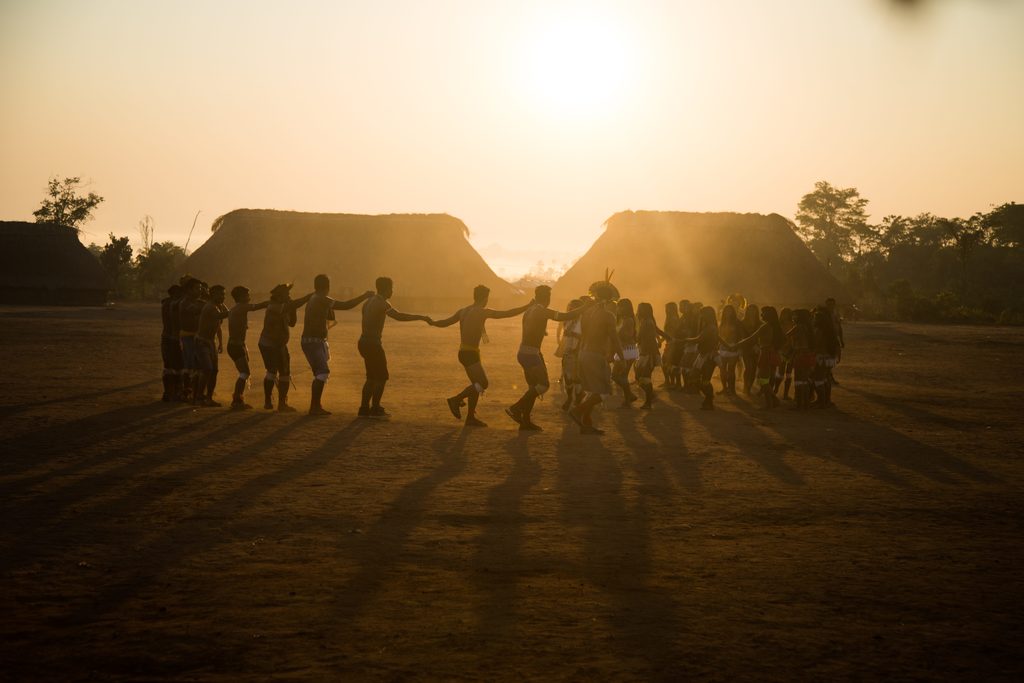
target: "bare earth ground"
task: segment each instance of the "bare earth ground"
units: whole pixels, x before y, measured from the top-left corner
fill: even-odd
[[[652,414],[608,408],[599,418],[608,435],[582,438],[557,409],[557,389],[536,411],[545,433],[520,436],[500,410],[516,397],[518,320],[492,324],[484,357],[494,384],[482,403],[488,430],[462,430],[441,401],[465,384],[455,357],[457,332],[390,322],[385,337],[394,377],[384,401],[395,417],[386,423],[354,419],[360,371],[353,314],[332,331],[335,371],[327,392],[328,419],[160,404],[157,309],[141,305],[118,310],[0,308],[0,425],[0,677],[6,680],[659,679],[1021,679],[1024,438],[1021,417],[1024,333],[1009,329],[852,323],[833,411],[762,411],[742,397],[702,414],[696,397],[664,394]],[[295,345],[296,404],[308,402],[309,373]],[[218,394],[227,399],[234,373],[224,368]]]

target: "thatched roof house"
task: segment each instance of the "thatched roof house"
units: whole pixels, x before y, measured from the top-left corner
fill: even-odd
[[[74,229],[48,224],[21,222],[0,222],[0,303],[10,304],[53,305],[102,305],[106,303],[109,284],[105,273],[97,260],[81,243]]]
[[[653,303],[659,316],[662,303],[687,298],[715,306],[730,293],[739,292],[758,304],[805,305],[823,302],[826,297],[840,294],[841,286],[798,237],[789,221],[779,215],[716,213],[625,211],[613,215],[606,223],[606,231],[580,260],[562,276],[554,288],[555,299],[560,303],[586,292],[590,283],[602,278],[607,267],[615,270],[612,281],[626,298]]]
[[[213,225],[214,235],[188,258],[183,267],[188,274],[229,287],[242,283],[261,295],[280,282],[296,282],[296,293],[309,291],[315,274],[325,273],[332,277],[332,291],[339,297],[373,288],[375,278],[382,275],[394,278],[397,304],[410,308],[418,305],[434,312],[471,302],[472,288],[480,283],[492,288],[492,301],[501,304],[521,300],[523,295],[495,274],[467,240],[468,230],[463,221],[445,214],[402,214],[378,215],[328,214],[268,210],[240,209],[220,217]]]

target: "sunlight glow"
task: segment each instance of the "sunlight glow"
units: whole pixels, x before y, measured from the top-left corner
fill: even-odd
[[[551,117],[580,121],[596,118],[614,111],[625,95],[629,85],[633,54],[627,34],[611,15],[580,9],[573,11],[549,11],[538,16],[530,25],[524,48],[525,64],[525,82],[532,107]]]

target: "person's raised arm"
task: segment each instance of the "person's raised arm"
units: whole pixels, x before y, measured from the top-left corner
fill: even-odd
[[[524,305],[519,307],[502,311],[496,311],[492,309],[484,309],[485,318],[492,319],[500,319],[516,317],[526,311],[529,307],[533,305],[535,301],[531,301]]]
[[[254,304],[250,304],[249,309],[251,311],[259,310],[267,308],[271,302],[269,300]]]
[[[730,349],[735,349],[750,345],[757,340],[765,324],[761,324],[755,332],[746,338],[738,341],[732,344],[726,342],[722,342]]]
[[[333,310],[350,310],[371,297],[375,295],[373,291],[367,291],[357,297],[346,301],[335,301],[333,305]]]
[[[312,292],[298,299],[287,301],[286,307],[293,310],[305,305],[311,298],[316,292]]]
[[[450,317],[440,320],[432,320],[429,324],[435,327],[447,327],[452,325],[460,320],[462,312],[462,308]]]
[[[570,311],[558,312],[551,312],[555,315],[548,317],[551,319],[559,322],[573,320],[578,318],[595,304],[591,302],[576,308]]]
[[[403,313],[392,307],[387,310],[386,315],[395,320],[403,322],[420,321],[427,322],[429,325],[432,321],[430,317],[422,315]]]

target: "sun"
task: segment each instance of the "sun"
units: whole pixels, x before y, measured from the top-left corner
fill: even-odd
[[[599,117],[615,110],[625,96],[629,83],[632,51],[627,34],[613,16],[581,11],[551,11],[537,16],[529,27],[524,49],[525,57],[525,84],[532,106],[547,114],[558,118],[576,120]]]

